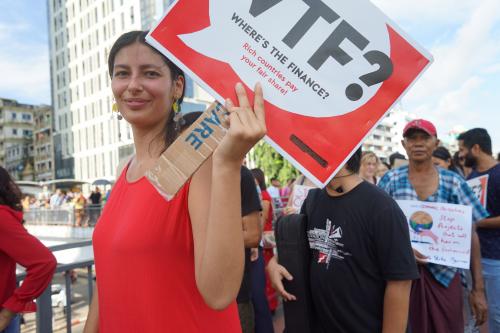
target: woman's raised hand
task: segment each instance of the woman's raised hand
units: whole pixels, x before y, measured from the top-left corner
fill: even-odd
[[[255,89],[253,110],[248,100],[247,94],[243,85],[239,82],[235,87],[239,106],[235,106],[231,100],[227,98],[225,107],[229,113],[227,121],[228,131],[224,138],[214,152],[214,157],[223,159],[223,161],[241,163],[247,153],[259,140],[265,136],[266,131],[264,104],[263,92],[260,83],[256,84]]]

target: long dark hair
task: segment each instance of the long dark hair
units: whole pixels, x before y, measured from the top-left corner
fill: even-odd
[[[266,190],[265,176],[263,171],[259,168],[255,168],[251,170],[251,171],[255,179],[256,179],[260,189],[262,191]]]
[[[19,188],[15,183],[7,171],[0,165],[0,204],[8,206],[13,209],[17,211],[22,211],[22,207],[21,202],[22,194]]]
[[[460,172],[457,167],[455,163],[454,159],[449,151],[449,150],[442,146],[440,146],[435,149],[433,153],[433,157],[435,157],[451,164],[450,165],[447,169],[456,173],[460,174]]]
[[[145,38],[149,31],[131,31],[121,35],[114,43],[110,51],[108,58],[108,69],[111,80],[113,77],[113,72],[116,55],[123,48],[138,43],[142,44],[148,47],[156,53],[161,56],[161,57],[170,70],[172,82],[181,77],[183,77],[185,82],[185,76],[183,71],[174,64],[167,58],[146,42]],[[169,145],[173,143],[179,134],[179,128],[175,123],[174,119],[175,113],[171,109],[164,128],[160,135],[163,137],[165,145],[164,149],[166,149]],[[185,84],[184,85],[181,97],[177,100],[180,105],[183,101],[185,90]]]

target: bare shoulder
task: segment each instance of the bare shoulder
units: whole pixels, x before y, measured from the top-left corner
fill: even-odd
[[[118,180],[118,179],[121,175],[123,171],[126,167],[127,165],[133,157],[133,155],[130,155],[120,160],[116,169],[116,175],[115,179]]]

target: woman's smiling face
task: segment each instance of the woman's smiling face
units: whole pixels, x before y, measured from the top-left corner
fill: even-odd
[[[156,127],[160,124],[164,125],[169,114],[174,100],[181,97],[184,82],[182,78],[172,79],[171,71],[160,55],[144,44],[137,42],[121,49],[116,55],[114,62],[112,80],[112,90],[119,110],[122,115],[132,126],[140,128]]]

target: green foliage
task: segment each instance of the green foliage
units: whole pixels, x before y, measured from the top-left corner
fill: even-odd
[[[263,170],[268,184],[271,178],[278,178],[283,186],[291,178],[296,178],[300,174],[298,170],[293,167],[291,163],[286,160],[273,148],[268,144],[261,140],[252,150],[250,153],[250,158],[257,167]]]

